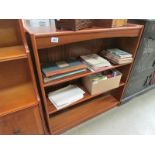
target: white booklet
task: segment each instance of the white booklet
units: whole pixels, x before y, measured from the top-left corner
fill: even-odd
[[[78,100],[83,98],[83,94],[85,93],[82,89],[75,85],[67,85],[69,86],[60,89],[53,92],[50,92],[48,95],[49,100],[54,104],[57,109],[60,109],[72,103],[77,101]]]
[[[110,66],[111,66],[110,62],[105,59],[102,57],[96,54],[88,54],[90,55],[81,56],[82,59],[90,65],[96,67],[100,67],[107,66],[105,67]]]

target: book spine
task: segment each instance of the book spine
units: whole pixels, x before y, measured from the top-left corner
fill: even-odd
[[[44,80],[45,83],[55,80],[59,79],[73,75],[87,71],[87,69],[83,69],[79,70],[67,73],[62,75],[58,75],[50,77],[45,77]]]
[[[116,59],[128,59],[132,58],[132,56],[128,56],[120,55],[116,55],[108,53],[107,55]]]
[[[81,65],[70,67],[65,69],[54,71],[48,72],[44,75],[46,75],[46,77],[48,77],[61,74],[65,73],[70,72],[81,69],[85,69],[86,67],[86,65],[82,64]]]

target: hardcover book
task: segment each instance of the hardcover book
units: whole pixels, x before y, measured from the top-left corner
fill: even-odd
[[[60,79],[70,76],[74,75],[85,72],[86,71],[88,70],[86,69],[81,69],[79,70],[78,70],[70,72],[57,75],[49,77],[45,77],[44,80],[45,83],[47,83],[51,81]]]
[[[117,48],[113,48],[115,49],[107,49],[108,52],[106,53],[108,54],[118,58],[131,58],[132,56],[133,55],[125,51],[121,50]]]
[[[42,71],[45,76],[48,77],[61,74],[65,73],[70,72],[81,69],[85,69],[86,68],[86,64],[85,66],[81,61],[77,60],[68,60],[70,61],[65,61],[57,62],[53,64],[47,64],[44,66],[42,66]]]

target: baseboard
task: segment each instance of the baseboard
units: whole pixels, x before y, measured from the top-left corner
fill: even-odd
[[[122,99],[120,103],[120,105],[124,104],[128,102],[132,99],[145,93],[155,88],[155,85],[148,87],[147,88],[140,91],[132,95]]]

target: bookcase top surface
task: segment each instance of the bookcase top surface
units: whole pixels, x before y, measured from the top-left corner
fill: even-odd
[[[76,31],[66,30],[58,30],[54,27],[46,26],[45,28],[44,26],[40,27],[34,27],[27,25],[25,25],[25,28],[27,32],[36,36],[36,37],[53,36],[69,35],[78,34],[91,33],[102,32],[106,32],[117,31],[121,33],[121,31],[127,30],[131,31],[129,30],[138,30],[142,28],[143,27],[142,25],[134,24],[127,24],[126,26],[120,27],[109,28],[95,27],[85,29]]]

